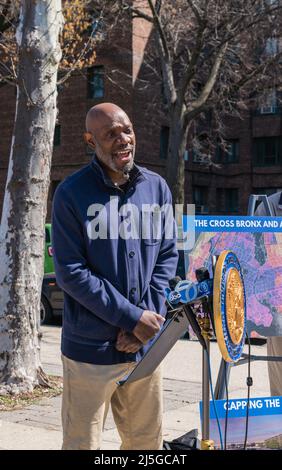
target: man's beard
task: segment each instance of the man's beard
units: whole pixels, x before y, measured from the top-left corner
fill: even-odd
[[[132,156],[129,162],[128,162],[122,167],[120,167],[116,164],[115,159],[112,155],[105,155],[97,145],[96,150],[96,154],[98,158],[101,162],[103,164],[111,170],[117,173],[124,174],[128,174],[133,167],[134,163],[135,151],[135,147],[132,148],[131,153]]]
[[[132,157],[132,159],[124,166],[122,170],[118,170],[118,171],[122,171],[124,174],[128,174],[132,168],[134,163],[134,157]],[[133,152],[132,153],[133,155]]]

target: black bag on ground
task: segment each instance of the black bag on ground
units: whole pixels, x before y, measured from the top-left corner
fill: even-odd
[[[200,442],[197,438],[198,434],[198,430],[197,429],[193,429],[187,433],[169,442],[170,441],[163,441],[163,450],[200,450]]]

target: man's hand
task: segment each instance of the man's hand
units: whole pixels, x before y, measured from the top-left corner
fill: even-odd
[[[117,341],[115,346],[118,351],[129,353],[135,353],[143,346],[142,342],[137,339],[132,333],[127,332],[123,330],[120,330],[117,337]]]
[[[144,310],[144,311],[133,331],[134,336],[136,336],[144,345],[159,332],[161,326],[164,322],[164,318],[160,315],[154,312],[148,310]]]

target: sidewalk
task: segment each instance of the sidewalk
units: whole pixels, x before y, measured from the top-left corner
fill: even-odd
[[[199,343],[195,341],[179,340],[163,362],[164,380],[164,439],[169,440],[180,436],[193,428],[198,428],[200,438],[200,422],[198,408],[198,404],[201,399],[202,373],[201,369],[202,353]],[[0,449],[15,450],[35,450],[39,449],[50,450],[60,449],[62,440],[60,417],[61,396],[48,399],[43,399],[38,404],[29,406],[23,409],[9,412],[0,412]],[[60,358],[60,336],[61,328],[56,326],[44,326],[43,330],[42,351],[42,361],[45,372],[57,375],[62,375],[62,368]],[[251,373],[254,383],[251,389],[251,397],[269,395],[269,388],[266,362],[251,362]],[[229,385],[229,398],[235,398],[247,397],[246,377],[247,373],[247,364],[232,368]],[[118,449],[120,440],[112,417],[111,412],[107,418],[102,449]],[[211,363],[214,388],[221,357],[216,342],[211,342]],[[250,354],[261,355],[266,355],[266,345],[261,346],[252,346]]]

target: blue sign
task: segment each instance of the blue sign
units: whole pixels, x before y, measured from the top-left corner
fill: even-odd
[[[241,399],[219,400],[215,400],[216,413],[215,413],[214,403],[210,400],[210,439],[214,440],[216,448],[220,448],[220,442],[218,426],[216,418],[217,413],[222,436],[224,436],[226,419],[227,417],[227,449],[240,449],[243,445],[245,436],[247,407],[249,409],[248,413],[249,415],[247,444],[247,448],[273,449],[282,449],[282,396],[276,396],[274,397],[257,397],[249,400],[249,408],[247,398]],[[202,420],[202,402],[200,402],[200,415]]]
[[[183,216],[183,231],[186,232],[193,230],[197,232],[249,232],[253,233],[258,232],[282,232],[282,217],[265,217],[243,216]]]

